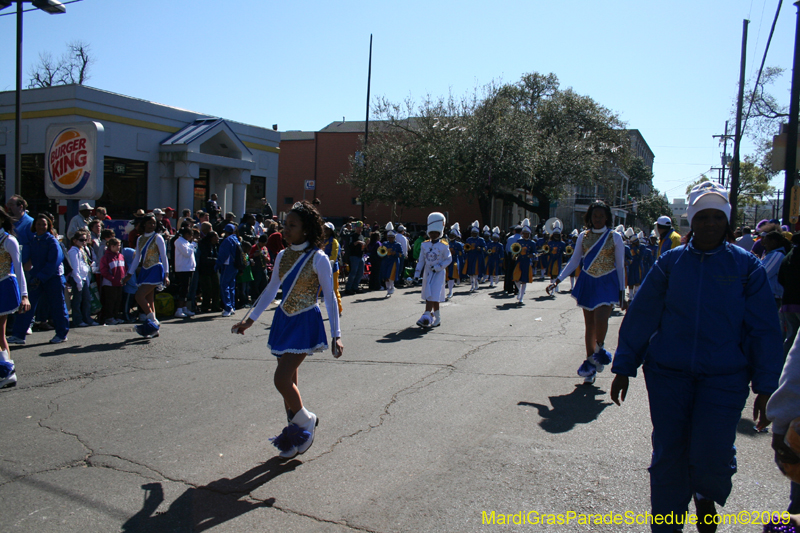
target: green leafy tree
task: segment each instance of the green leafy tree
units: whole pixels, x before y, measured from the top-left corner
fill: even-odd
[[[363,153],[363,162],[354,158],[350,173],[342,180],[360,190],[362,201],[409,207],[436,206],[445,204],[460,196],[477,201],[485,219],[489,217],[491,197],[503,197],[532,210],[518,190],[530,192],[544,198],[561,194],[568,185],[602,181],[611,167],[628,165],[628,137],[618,116],[586,96],[579,95],[570,89],[560,90],[556,75],[526,74],[518,83],[502,85],[491,84],[463,98],[427,98],[418,105],[409,100],[401,106],[380,98],[376,107],[377,127]]]
[[[654,188],[649,195],[637,201],[637,207],[636,216],[639,222],[646,228],[653,228],[659,216],[666,215],[672,217],[672,209],[667,197]],[[673,219],[673,227],[678,227],[677,221]],[[649,230],[645,232],[649,237]]]

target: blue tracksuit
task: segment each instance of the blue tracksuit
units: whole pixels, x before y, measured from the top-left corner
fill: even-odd
[[[622,323],[612,373],[635,377],[639,366],[643,364],[653,426],[653,454],[650,469],[652,514],[685,513],[694,491],[723,505],[730,493],[736,466],[734,442],[738,423],[749,392],[748,385],[758,394],[770,394],[776,389],[783,362],[781,335],[776,308],[764,269],[755,256],[732,244],[727,243],[703,253],[690,245],[681,245],[661,255],[645,279]],[[653,526],[652,531],[673,531],[673,526]]]
[[[225,312],[235,309],[235,288],[238,271],[234,265],[235,261],[235,254],[239,252],[239,241],[235,234],[226,237],[220,244],[216,267],[220,274],[220,284],[221,298]]]
[[[14,336],[24,339],[34,317],[37,305],[42,297],[48,304],[58,337],[66,338],[69,330],[69,320],[64,295],[65,278],[58,274],[58,268],[63,263],[64,257],[60,244],[52,234],[45,232],[42,236],[32,234],[26,248],[28,249],[27,258],[32,262],[32,269],[27,272],[29,299],[31,307],[29,311],[19,316],[14,322],[13,331]]]

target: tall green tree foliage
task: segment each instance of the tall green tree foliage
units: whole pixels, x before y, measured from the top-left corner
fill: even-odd
[[[378,120],[360,159],[353,158],[351,172],[342,180],[360,190],[363,202],[412,207],[444,205],[461,196],[477,201],[485,219],[489,217],[491,196],[501,196],[529,208],[522,191],[546,198],[560,195],[568,185],[602,181],[612,166],[626,168],[630,165],[629,140],[619,117],[590,98],[559,87],[557,76],[534,73],[523,76],[517,83],[503,85],[491,84],[465,97],[427,98],[419,104],[409,100],[399,105],[380,98],[375,113]]]

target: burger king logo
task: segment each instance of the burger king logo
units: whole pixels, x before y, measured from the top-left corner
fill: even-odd
[[[90,140],[86,134],[75,128],[67,128],[57,134],[49,148],[47,161],[50,181],[57,190],[64,194],[75,194],[81,191],[91,177],[93,170],[93,159],[90,155]]]

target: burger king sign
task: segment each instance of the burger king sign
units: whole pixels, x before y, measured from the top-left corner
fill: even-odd
[[[103,192],[103,157],[100,149],[103,145],[103,125],[97,122],[82,122],[67,124],[52,124],[47,128],[46,135],[45,189],[48,198],[69,199],[99,199]]]

